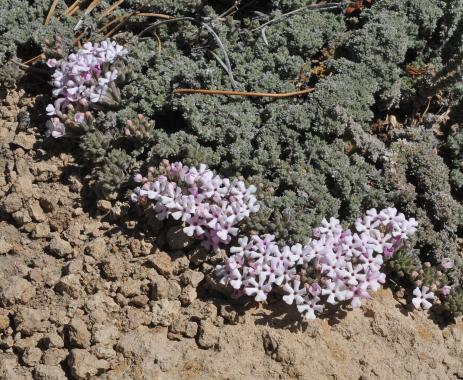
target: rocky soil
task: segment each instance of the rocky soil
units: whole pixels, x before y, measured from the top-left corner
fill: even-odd
[[[424,312],[410,311],[403,300],[388,289],[379,292],[361,308],[306,324],[299,324],[297,313],[291,314],[278,300],[259,307],[254,304],[232,301],[214,281],[210,271],[224,253],[212,257],[196,247],[174,226],[153,226],[159,231],[157,239],[145,233],[147,227],[136,223],[126,203],[91,200],[84,171],[65,147],[44,141],[41,130],[29,125],[28,111],[35,101],[20,92],[3,93],[0,105],[0,379],[28,379],[47,380],[100,378],[105,379],[372,379],[463,379],[463,323],[461,319],[450,325],[441,325]]]

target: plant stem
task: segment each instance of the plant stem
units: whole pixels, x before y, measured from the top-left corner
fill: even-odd
[[[311,88],[304,90],[292,92],[282,93],[275,93],[253,92],[247,92],[227,90],[219,90],[197,89],[192,89],[180,88],[174,90],[172,94],[191,94],[196,93],[214,95],[228,95],[235,96],[258,97],[262,97],[283,98],[292,97],[310,93],[315,91],[315,88]]]

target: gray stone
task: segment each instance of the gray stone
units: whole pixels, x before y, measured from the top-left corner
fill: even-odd
[[[181,287],[175,279],[169,279],[169,280],[158,274],[154,274],[156,275],[151,276],[150,291],[150,299],[155,300],[165,299],[174,300],[178,298],[181,292]]]
[[[47,218],[40,205],[38,201],[35,201],[29,204],[29,214],[34,221],[37,222],[42,222],[46,220]]]
[[[34,368],[34,379],[37,380],[66,380],[67,378],[62,368],[56,365],[52,365],[40,364]]]
[[[59,348],[51,348],[44,352],[44,353],[42,357],[42,363],[48,365],[53,366],[57,366],[65,360],[68,355],[68,351],[67,349]]]
[[[183,285],[190,285],[196,288],[199,284],[204,278],[205,277],[203,273],[189,269],[189,270],[185,271],[180,277],[181,280]]]
[[[24,306],[20,306],[14,316],[14,323],[16,331],[20,332],[25,336],[30,336],[37,332],[41,332],[45,331],[49,324],[48,320],[50,316],[50,312],[46,309],[37,309],[31,308]]]
[[[0,237],[0,255],[8,254],[12,249],[14,247],[3,238],[5,237]]]
[[[99,344],[103,345],[112,346],[119,337],[119,331],[116,326],[112,325],[107,325],[99,324],[94,326],[93,331],[93,341],[95,344]]]
[[[211,321],[207,320],[203,320],[200,324],[198,331],[197,343],[199,347],[204,349],[217,348],[219,347],[219,330]]]
[[[76,299],[78,298],[81,292],[80,277],[78,274],[68,274],[70,275],[63,276],[55,286],[56,291],[62,294],[67,294]]]
[[[74,318],[69,325],[67,325],[65,329],[67,341],[71,347],[82,348],[89,348],[91,341],[91,335],[88,330],[85,323],[80,319]]]
[[[69,367],[71,372],[72,376],[77,379],[85,379],[102,374],[106,370],[110,367],[108,361],[98,358],[87,351],[82,349],[73,349],[70,354],[67,361]]]
[[[0,283],[0,306],[10,306],[17,303],[22,304],[26,304],[35,296],[36,292],[34,287],[26,280],[20,277],[15,276],[7,279],[3,279]]]
[[[19,132],[15,137],[13,141],[14,144],[19,146],[26,150],[31,150],[35,144],[36,140],[35,136],[31,134],[27,134],[23,132]]]
[[[197,299],[197,293],[196,288],[195,288],[190,285],[189,285],[182,289],[182,290],[179,298],[183,306],[185,306],[190,305],[193,301]]]
[[[61,336],[55,332],[51,332],[46,335],[41,339],[40,343],[41,347],[47,350],[49,349],[56,348],[63,348],[64,346],[64,342]]]
[[[173,263],[171,258],[166,252],[162,251],[158,251],[155,255],[148,260],[154,267],[158,272],[160,274],[161,274],[167,278],[172,276],[173,272]]]
[[[152,323],[155,325],[160,325],[166,327],[170,326],[173,323],[174,319],[178,317],[180,310],[181,305],[179,301],[170,301],[163,298],[162,300],[155,302],[152,307]]]
[[[54,237],[50,242],[49,247],[48,247],[50,252],[58,257],[63,258],[68,256],[72,254],[73,250],[73,249],[70,243],[58,237]]]
[[[107,252],[107,248],[106,243],[104,239],[100,237],[98,237],[87,245],[86,249],[85,249],[87,254],[89,254],[93,257],[98,260],[102,258],[106,253]],[[87,230],[89,228],[86,228],[86,232]]]
[[[41,238],[45,238],[49,236],[50,232],[50,228],[48,223],[38,223],[40,224],[36,224],[35,227],[34,231],[32,233],[32,237],[37,239]]]
[[[12,193],[4,197],[4,198],[1,203],[1,209],[5,212],[9,214],[12,214],[22,209],[23,205],[22,198],[16,193]]]
[[[140,294],[141,281],[137,280],[130,279],[126,281],[121,285],[119,290],[121,294],[125,297],[132,297],[136,296]]]
[[[33,367],[37,365],[40,361],[42,356],[42,352],[39,348],[35,347],[28,347],[24,352],[22,356],[22,360],[24,364],[30,367]]]
[[[124,272],[124,263],[119,260],[115,258],[110,258],[108,259],[103,261],[101,267],[104,277],[110,280],[116,280],[121,278]]]

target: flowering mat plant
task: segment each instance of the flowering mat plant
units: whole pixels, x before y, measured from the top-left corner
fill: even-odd
[[[156,218],[161,221],[170,218],[183,224],[183,232],[188,236],[199,240],[204,248],[213,252],[230,245],[227,262],[216,266],[215,274],[220,284],[232,287],[234,297],[251,296],[258,302],[265,301],[272,291],[282,294],[283,302],[295,306],[305,320],[311,320],[323,312],[326,304],[358,306],[386,283],[385,267],[389,262],[414,284],[412,303],[415,308],[430,309],[433,301],[446,299],[453,291],[447,280],[445,273],[453,268],[453,259],[443,259],[438,269],[425,262],[422,269],[411,270],[409,253],[413,249],[411,239],[418,227],[418,222],[391,207],[378,211],[373,207],[350,228],[344,228],[339,220],[333,217],[324,219],[305,244],[280,245],[273,234],[250,234],[242,237],[240,230],[252,214],[258,213],[260,205],[256,196],[257,187],[242,180],[223,178],[202,164],[198,168],[164,160],[158,169],[150,166],[145,177],[139,173],[133,175],[133,181],[138,184],[131,196],[132,201],[139,204],[143,210],[153,210]],[[99,43],[85,43],[83,47],[63,60],[49,59],[47,65],[54,68],[52,93],[56,100],[45,108],[50,117],[47,135],[56,138],[84,133],[92,128],[93,112],[108,103],[108,99],[119,99],[121,94],[115,83],[121,72],[125,70],[128,50],[110,39]],[[143,138],[153,125],[140,114],[136,119],[128,121],[124,131],[125,136]]]

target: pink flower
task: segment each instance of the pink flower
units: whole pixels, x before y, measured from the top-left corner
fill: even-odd
[[[316,297],[310,298],[305,296],[304,303],[300,304],[297,306],[298,310],[303,316],[306,320],[312,320],[316,319],[315,311],[316,312],[321,313],[323,310],[323,305],[318,305],[320,298]]]
[[[283,295],[283,299],[287,304],[291,305],[295,299],[297,305],[301,304],[305,301],[303,297],[307,294],[305,287],[300,287],[301,283],[299,279],[294,279],[293,282],[292,286],[288,283],[283,286],[283,290],[288,294],[284,296]]]
[[[134,175],[133,178],[134,182],[139,183],[141,183],[143,180],[143,176],[139,173],[138,173]]]
[[[351,287],[351,293],[352,291],[351,300],[351,306],[354,308],[360,307],[361,305],[362,300],[371,298],[370,297],[370,295],[366,289],[366,284],[362,283],[359,283],[358,285]]]
[[[415,296],[412,300],[413,305],[418,309],[422,308],[427,309],[431,308],[432,304],[429,300],[431,300],[431,301],[435,299],[434,293],[429,291],[429,287],[423,286],[420,291],[418,287],[414,289],[413,294]]]
[[[441,266],[446,269],[452,269],[454,266],[454,260],[451,258],[443,258],[441,262]]]
[[[334,305],[339,301],[343,301],[350,297],[350,292],[341,281],[336,281],[328,280],[325,284],[321,291],[323,295],[327,295],[328,297],[326,301],[327,302]]]
[[[80,124],[84,122],[85,118],[85,117],[84,113],[80,112],[77,112],[74,117],[74,121],[78,124]]]
[[[440,291],[443,296],[447,296],[451,294],[452,290],[452,287],[447,285],[445,286],[443,286]]]
[[[266,283],[267,277],[263,274],[259,274],[258,281],[253,277],[249,278],[245,287],[244,292],[249,296],[255,296],[254,299],[259,302],[266,300],[268,294],[272,289],[271,284]]]
[[[48,67],[53,68],[57,66],[58,62],[56,59],[48,59],[46,63]]]

